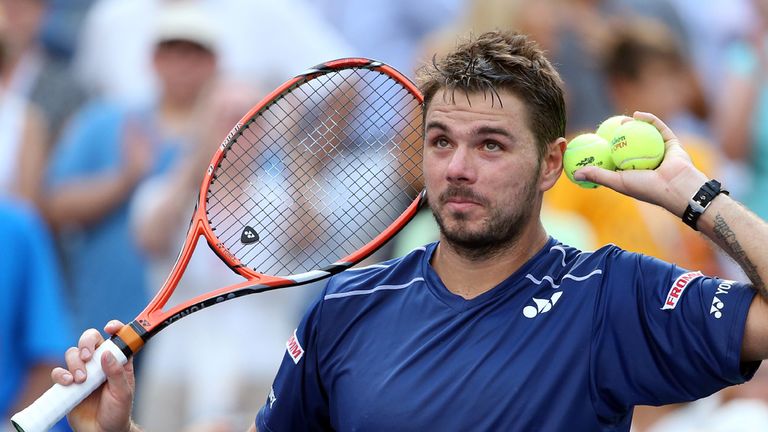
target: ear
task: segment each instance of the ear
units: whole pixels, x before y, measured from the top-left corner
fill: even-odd
[[[560,177],[563,169],[563,156],[567,143],[565,138],[561,137],[550,143],[549,143],[541,161],[541,168],[539,184],[539,189],[543,192],[552,188]]]

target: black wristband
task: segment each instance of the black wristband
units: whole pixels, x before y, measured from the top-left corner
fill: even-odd
[[[705,183],[694,196],[690,198],[689,203],[682,217],[682,220],[693,229],[698,231],[697,224],[698,220],[716,196],[722,193],[726,195],[730,195],[728,191],[722,188],[721,183],[713,179]]]

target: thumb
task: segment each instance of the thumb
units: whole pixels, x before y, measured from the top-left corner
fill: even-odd
[[[131,370],[120,363],[111,352],[107,351],[102,355],[101,364],[107,378],[106,390],[114,401],[116,403],[123,406],[131,406],[133,395],[133,378],[130,374]]]
[[[573,176],[575,180],[582,181],[587,181],[608,187],[609,188],[615,190],[621,190],[622,179],[620,173],[594,166],[587,166],[574,172]]]

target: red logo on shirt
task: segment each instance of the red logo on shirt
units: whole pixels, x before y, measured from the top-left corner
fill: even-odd
[[[304,355],[304,351],[299,342],[296,333],[295,329],[292,335],[286,343],[288,353],[293,360],[296,365]]]
[[[697,271],[695,272],[690,272],[680,275],[675,281],[668,292],[666,300],[662,308],[664,310],[674,309],[677,305],[678,302],[687,286],[690,282],[699,277],[703,276],[702,272]]]

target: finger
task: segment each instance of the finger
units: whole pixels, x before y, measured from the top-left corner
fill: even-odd
[[[70,384],[74,382],[73,375],[67,370],[58,366],[51,371],[51,378],[54,383],[60,384],[65,386]]]
[[[677,141],[677,137],[674,133],[663,121],[653,114],[645,112],[637,111],[633,115],[634,119],[646,122],[652,124],[661,134],[664,140],[665,144],[669,145],[670,141]]]
[[[100,345],[104,340],[103,335],[95,329],[91,328],[83,332],[78,342],[79,353],[81,361],[86,362],[91,359],[93,353],[98,345]]]
[[[113,335],[119,331],[124,325],[125,324],[118,320],[111,320],[105,325],[104,330],[107,334]]]
[[[124,404],[131,402],[133,395],[132,380],[128,373],[133,369],[124,368],[111,352],[105,351],[101,358],[101,365],[107,378],[109,390],[117,401]]]
[[[67,367],[68,371],[72,374],[73,378],[73,382],[80,383],[84,382],[86,377],[85,368],[85,362],[82,360],[80,350],[75,347],[70,347],[65,353],[65,360]]]
[[[622,180],[621,175],[617,172],[594,166],[588,166],[575,171],[573,175],[577,181],[587,181],[608,187],[609,188],[615,190],[621,190]]]

